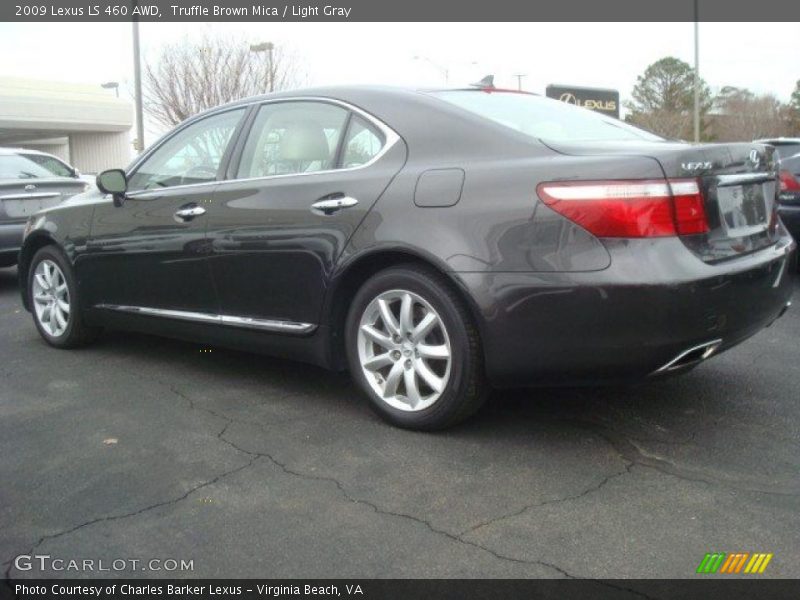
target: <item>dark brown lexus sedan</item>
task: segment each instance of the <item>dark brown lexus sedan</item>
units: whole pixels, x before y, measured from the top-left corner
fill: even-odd
[[[185,121],[125,169],[102,172],[96,190],[34,215],[28,222],[19,266],[23,300],[44,340],[56,347],[73,347],[90,341],[104,327],[130,329],[270,353],[350,372],[378,413],[398,426],[420,429],[444,428],[475,412],[491,387],[630,381],[683,372],[751,336],[780,317],[789,305],[797,248],[777,215],[778,176],[772,148],[758,144],[693,145],[666,141],[614,119],[537,96],[491,88],[427,91],[371,87],[340,87],[274,94],[222,106]]]

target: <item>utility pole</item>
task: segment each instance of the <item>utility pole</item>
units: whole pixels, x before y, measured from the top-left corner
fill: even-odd
[[[518,84],[518,91],[522,91],[522,78],[528,76],[525,74],[517,74],[513,75],[517,78]]]
[[[694,140],[696,143],[700,141],[700,100],[699,96],[700,88],[699,61],[699,0],[694,0],[694,84],[693,88],[694,96],[694,106],[693,110],[694,128]]]
[[[274,53],[274,44],[271,42],[265,42],[257,44],[250,44],[250,51],[255,53],[266,52],[268,63],[267,70],[266,87],[269,92],[273,92],[275,87]]]
[[[140,53],[139,28],[138,17],[134,16],[132,21],[133,35],[134,80],[135,94],[135,109],[137,132],[137,151],[142,152],[145,147],[142,96]],[[134,7],[138,6],[138,0],[134,0],[132,4]]]

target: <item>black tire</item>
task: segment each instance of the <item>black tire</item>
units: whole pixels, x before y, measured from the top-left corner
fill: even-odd
[[[94,341],[100,332],[100,328],[90,327],[85,324],[82,317],[82,307],[73,271],[69,262],[57,247],[49,245],[38,250],[34,255],[29,267],[27,282],[27,292],[34,322],[37,329],[44,340],[53,347],[65,349],[80,347]],[[38,317],[34,303],[34,297],[33,284],[36,270],[40,263],[46,260],[55,263],[60,269],[67,287],[70,309],[66,327],[60,335],[51,335],[43,326]]]
[[[469,311],[449,280],[433,269],[423,265],[411,263],[397,266],[380,272],[364,283],[355,296],[347,316],[345,335],[346,352],[351,374],[369,400],[371,407],[386,421],[403,428],[428,431],[447,428],[473,415],[483,404],[488,394],[479,335]],[[449,376],[443,390],[433,404],[419,411],[402,410],[390,405],[373,389],[362,368],[359,356],[358,335],[362,317],[372,302],[381,294],[393,290],[409,291],[424,299],[437,313],[446,330],[451,346],[451,359]]]

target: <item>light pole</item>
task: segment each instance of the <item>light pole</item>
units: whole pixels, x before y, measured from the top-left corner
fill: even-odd
[[[522,78],[526,77],[527,75],[528,74],[523,74],[519,73],[521,74],[517,74],[513,75],[517,78],[518,84],[518,91],[522,91]]]
[[[449,81],[450,71],[449,67],[444,66],[440,64],[426,56],[420,55],[412,56],[413,60],[421,60],[427,62],[441,73],[444,79],[445,86],[449,86]],[[463,65],[477,65],[479,61],[468,61],[460,63]]]
[[[423,60],[427,62],[435,68],[440,71],[444,78],[444,81],[446,88],[449,84],[449,69],[440,65],[436,62],[425,56],[416,55],[412,58],[415,60]]]
[[[257,44],[250,44],[250,51],[255,53],[266,52],[268,61],[267,78],[266,82],[268,91],[273,93],[274,89],[274,80],[275,76],[274,69],[274,44],[271,42],[265,42]]]
[[[105,89],[114,89],[116,97],[119,98],[119,83],[115,81],[111,81],[109,82],[103,83],[102,82],[101,87]]]
[[[700,107],[699,90],[700,86],[699,63],[699,0],[694,0],[694,83],[693,87],[694,101],[693,113],[694,129],[694,140],[696,143],[700,141]]]
[[[135,103],[135,108],[137,131],[137,149],[140,153],[145,148],[143,114],[141,73],[140,56],[139,26],[138,17],[134,16],[132,23],[133,43],[134,73]],[[134,7],[138,6],[138,0],[134,0],[132,4]]]

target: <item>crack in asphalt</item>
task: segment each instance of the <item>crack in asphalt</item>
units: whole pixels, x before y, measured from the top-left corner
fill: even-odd
[[[595,433],[607,441],[623,459],[637,466],[654,470],[662,474],[686,481],[705,484],[711,487],[721,487],[735,491],[782,497],[796,497],[799,493],[792,491],[779,491],[750,486],[742,482],[688,470],[679,466],[665,458],[653,453],[648,452],[632,439],[604,425],[588,421],[573,419],[565,419],[565,421],[587,429]]]
[[[351,495],[340,481],[330,476],[309,474],[294,470],[270,454],[265,452],[245,449],[224,436],[231,425],[237,422],[248,425],[253,425],[249,422],[241,422],[217,411],[206,407],[199,406],[191,397],[172,385],[163,384],[174,394],[188,403],[191,409],[202,411],[225,421],[225,425],[216,436],[219,440],[240,452],[255,458],[262,457],[266,459],[288,475],[308,480],[332,483],[343,497],[350,502],[366,506],[372,509],[377,514],[410,520],[425,527],[434,534],[443,536],[457,543],[470,546],[488,553],[501,560],[511,561],[516,563],[538,565],[554,570],[566,578],[577,579],[581,577],[572,574],[554,564],[539,560],[532,561],[504,555],[472,541],[461,538],[459,534],[455,534],[435,526],[430,522],[411,514],[387,510],[368,500]]]
[[[538,559],[534,560],[520,558],[504,554],[464,537],[475,529],[456,534],[435,526],[429,521],[411,514],[388,510],[368,500],[353,496],[338,479],[330,476],[304,473],[293,469],[270,454],[265,452],[245,449],[224,436],[231,424],[239,423],[252,426],[253,423],[240,421],[212,409],[198,405],[191,397],[174,386],[161,382],[175,395],[187,402],[191,409],[204,412],[225,421],[225,425],[215,437],[240,452],[250,456],[254,459],[261,457],[266,459],[288,475],[306,480],[331,483],[347,501],[368,507],[378,514],[408,520],[423,526],[433,533],[444,537],[458,544],[469,546],[489,554],[499,560],[529,565],[536,565],[551,569],[568,579],[579,579],[593,581],[602,586],[627,592],[649,600],[658,600],[641,591],[604,581],[573,574],[558,565]],[[600,489],[611,480],[629,472],[634,463],[628,462],[623,470],[609,475],[597,485],[575,496],[539,503],[542,505],[579,498]],[[505,516],[497,519],[509,518]]]
[[[427,520],[411,514],[388,510],[368,500],[353,496],[338,479],[330,476],[304,473],[293,469],[267,452],[248,450],[224,436],[232,424],[238,423],[249,425],[253,423],[237,420],[217,411],[197,404],[193,398],[172,385],[156,379],[158,383],[168,388],[173,394],[186,402],[192,410],[201,411],[223,421],[224,425],[215,437],[235,450],[250,457],[246,463],[235,468],[227,470],[193,487],[177,497],[150,505],[128,513],[95,518],[60,532],[40,537],[26,554],[32,554],[45,542],[65,536],[92,525],[135,517],[155,509],[179,503],[197,491],[214,484],[227,477],[249,468],[263,457],[288,475],[306,480],[331,483],[347,501],[368,507],[378,514],[408,520],[424,527],[434,534],[444,537],[455,543],[471,547],[486,553],[499,560],[519,564],[540,566],[551,570],[568,579],[583,579],[594,582],[601,586],[627,592],[649,600],[656,600],[644,592],[605,581],[576,575],[553,563],[538,559],[526,559],[508,555],[472,540],[466,539],[466,535],[496,522],[518,515],[534,507],[577,499],[599,490],[610,481],[629,472],[634,463],[629,461],[623,470],[609,475],[595,485],[575,495],[551,500],[528,506],[512,514],[497,517],[460,533],[455,534],[437,527]],[[5,562],[4,580],[10,582],[13,564],[13,558]]]
[[[470,534],[504,520],[519,516],[530,510],[544,506],[561,503],[582,498],[599,490],[611,481],[624,475],[629,474],[635,463],[623,458],[626,462],[625,467],[620,471],[608,475],[595,485],[585,489],[577,494],[566,496],[544,501],[528,504],[513,512],[493,518],[475,525],[461,532],[459,536]]]
[[[149,505],[132,512],[95,518],[59,532],[43,536],[26,552],[15,555],[25,554],[32,555],[38,547],[47,541],[59,538],[98,523],[115,521],[134,517],[155,509],[179,503],[197,491],[214,484],[226,477],[233,475],[250,467],[260,458],[254,455],[248,462],[235,468],[227,470],[206,481],[194,486],[179,496]],[[13,558],[2,564],[6,567],[4,575],[5,580],[9,581],[14,560]],[[222,434],[227,427],[226,425],[217,437]]]

